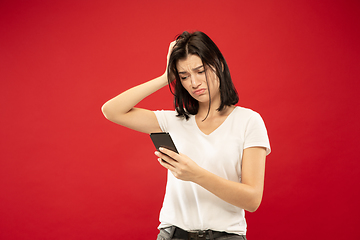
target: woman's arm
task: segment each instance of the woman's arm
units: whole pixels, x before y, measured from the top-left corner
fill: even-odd
[[[244,209],[250,212],[254,212],[259,206],[261,202],[263,193],[264,181],[265,166],[266,152],[265,148],[260,147],[246,148],[244,151],[242,163],[242,183],[231,181],[218,176],[200,167],[193,161],[185,155],[175,153],[166,149],[160,149],[164,154],[157,152],[156,153],[159,158],[163,158],[166,162],[159,160],[160,164],[171,171],[176,178],[187,181],[191,181],[201,186],[225,201],[229,203]]]
[[[158,122],[155,115],[152,111],[145,109],[135,108],[136,103],[137,104],[146,97],[153,93],[157,91],[168,84],[167,71],[159,77],[149,81],[145,83],[132,88],[122,93],[110,100],[105,103],[102,107],[102,111],[105,117],[109,120],[113,122],[132,129],[142,132],[146,133],[157,132],[161,132]],[[168,58],[169,59],[170,54],[175,42],[172,42],[169,47]]]
[[[133,107],[146,97],[167,85],[167,78],[165,74],[161,76],[145,83],[132,88],[124,92],[112,99],[105,103],[102,107],[102,111],[105,117],[109,120],[113,122],[132,129],[138,131],[146,133],[157,132],[161,131],[155,115],[152,111],[145,109],[137,108]]]

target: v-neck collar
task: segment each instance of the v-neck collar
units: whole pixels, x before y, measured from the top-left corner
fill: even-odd
[[[192,116],[192,121],[194,121],[194,124],[198,131],[204,136],[209,137],[213,135],[221,128],[222,128],[223,124],[224,126],[228,120],[234,112],[239,107],[235,106],[233,110],[231,112],[219,126],[210,133],[209,134],[205,134],[199,127],[196,121],[195,115]]]

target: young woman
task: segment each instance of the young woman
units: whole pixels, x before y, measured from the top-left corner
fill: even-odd
[[[238,96],[231,79],[227,63],[215,43],[205,34],[201,32],[188,33],[184,32],[169,46],[167,70],[163,75],[126,91],[105,103],[102,110],[106,118],[121,125],[144,133],[161,132],[169,132],[180,154],[162,148],[155,153],[161,166],[169,170],[165,197],[160,214],[160,222],[158,240],[177,239],[246,239],[246,225],[244,209],[253,213],[258,207],[262,199],[266,155],[270,153],[270,147],[266,129],[263,121],[259,114],[249,109],[237,106]],[[175,102],[175,111],[152,111],[135,107],[140,101],[168,84],[173,85]]]

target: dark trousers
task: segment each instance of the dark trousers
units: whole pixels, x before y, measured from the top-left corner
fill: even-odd
[[[209,230],[205,231],[191,232],[185,232],[187,231],[181,229],[174,226],[163,229],[160,229],[160,232],[157,237],[157,240],[246,240],[246,236],[244,235],[231,234],[229,233],[213,231]]]

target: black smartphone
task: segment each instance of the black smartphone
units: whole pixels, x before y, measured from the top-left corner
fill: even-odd
[[[160,132],[156,133],[151,133],[150,136],[156,149],[159,151],[160,146],[161,147],[166,148],[175,152],[178,153],[178,152],[174,143],[169,133],[165,132]]]

